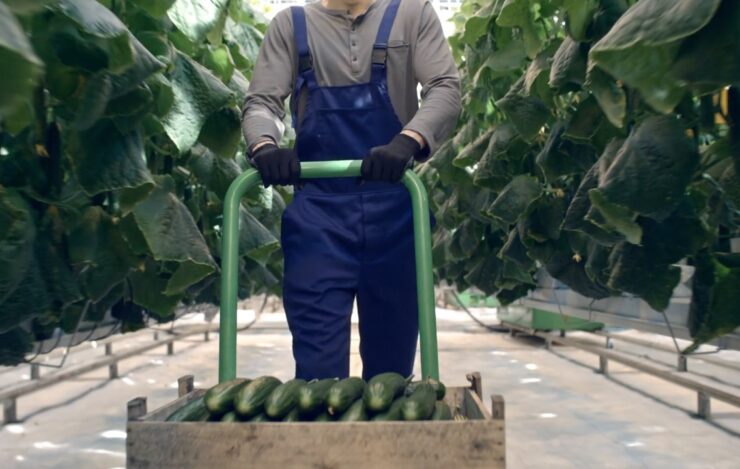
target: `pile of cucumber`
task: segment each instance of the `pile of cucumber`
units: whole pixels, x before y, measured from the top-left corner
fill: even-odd
[[[191,401],[168,417],[166,421],[274,422],[289,422],[306,421],[317,422],[340,421],[397,421],[452,420],[452,410],[443,400],[446,390],[442,383],[432,380],[413,382],[396,373],[384,373],[371,378],[368,382],[356,377],[341,379],[326,379],[310,381],[295,379],[283,383],[275,377],[267,376],[251,379],[241,378],[219,384],[208,390],[204,396]]]

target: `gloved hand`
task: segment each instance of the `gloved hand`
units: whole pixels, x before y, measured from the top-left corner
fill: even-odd
[[[404,134],[397,134],[389,144],[372,148],[367,157],[363,160],[361,168],[362,179],[369,180],[382,181],[394,183],[400,181],[405,171],[412,160],[422,149],[419,143],[414,139]]]
[[[263,183],[266,188],[272,185],[289,185],[298,183],[300,176],[300,163],[295,149],[280,149],[274,144],[270,143],[259,147],[252,156],[251,161],[259,172],[261,176]]]

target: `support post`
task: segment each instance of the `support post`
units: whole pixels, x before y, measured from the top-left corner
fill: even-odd
[[[467,380],[471,383],[470,387],[482,400],[482,381],[481,376],[479,372],[473,372],[466,375]]]
[[[608,368],[609,362],[607,357],[599,355],[599,373],[604,375],[608,375]]]
[[[138,397],[128,402],[127,407],[127,420],[132,421],[137,420],[147,414],[147,401],[146,397]]]
[[[181,397],[193,391],[194,387],[194,375],[186,375],[178,378],[178,397]]]
[[[561,338],[565,338],[566,336],[566,330],[562,329],[560,331],[560,336]]]
[[[108,366],[109,372],[109,379],[114,379],[118,377],[118,362],[112,363]],[[109,356],[113,354],[112,347],[112,343],[105,343],[105,355]]]
[[[552,349],[552,341],[550,338],[546,338],[545,341],[545,349],[549,351],[550,350]]]
[[[503,396],[499,395],[491,395],[492,409],[492,420],[505,420],[505,404]]]
[[[711,399],[709,395],[702,391],[697,392],[698,406],[698,416],[703,419],[708,420],[711,416]]]
[[[16,398],[11,398],[3,401],[3,423],[5,424],[14,423],[18,422],[17,415]]]
[[[174,351],[174,341],[171,341],[167,343],[167,355],[173,355]]]
[[[607,336],[606,339],[606,341],[605,348],[610,350],[613,349],[614,349],[614,344],[612,338]]]
[[[678,356],[678,360],[677,369],[680,372],[687,372],[688,370],[688,360],[686,356],[682,354]]]
[[[35,380],[39,379],[40,375],[40,369],[38,364],[36,363],[31,363],[30,368],[30,376],[31,380]]]
[[[209,331],[205,331],[204,334],[204,340],[205,342],[209,342],[210,338],[209,337]]]
[[[155,341],[159,340],[159,336],[158,331],[154,331],[153,336],[153,340]]]

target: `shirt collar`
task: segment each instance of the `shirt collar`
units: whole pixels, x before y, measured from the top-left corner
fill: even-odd
[[[317,0],[309,4],[324,13],[329,15],[352,19],[346,10],[340,9],[331,9],[324,7],[320,0]],[[356,18],[355,21],[362,21],[363,18],[375,9],[378,4],[382,2],[382,0],[376,0],[371,3],[366,12]]]

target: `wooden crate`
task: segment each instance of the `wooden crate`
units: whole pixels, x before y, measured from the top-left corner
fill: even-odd
[[[167,416],[190,401],[204,394],[204,389],[192,390],[192,377],[181,381],[181,398],[147,414],[145,397],[129,401],[129,421],[127,427],[127,467],[132,468],[265,468],[425,468],[505,468],[505,432],[503,399],[499,396],[492,396],[494,417],[485,407],[475,390],[480,391],[479,374],[471,387],[449,387],[445,401],[469,419],[464,421],[408,422],[236,423],[206,422],[165,422]]]

